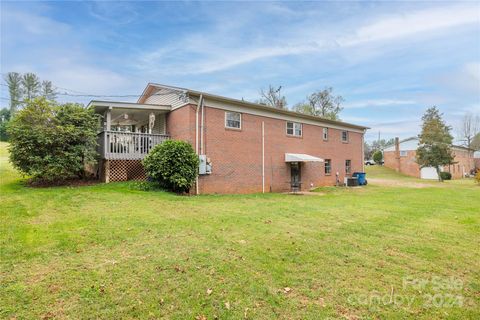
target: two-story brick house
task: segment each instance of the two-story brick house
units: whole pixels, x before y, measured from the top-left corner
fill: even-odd
[[[384,165],[390,168],[407,175],[423,179],[438,179],[436,168],[430,167],[420,167],[416,161],[416,151],[420,140],[416,137],[412,137],[404,140],[395,139],[395,143],[384,150]],[[474,151],[468,148],[461,146],[452,145],[451,147],[454,158],[453,163],[447,166],[442,167],[440,171],[450,172],[453,179],[459,179],[464,177],[469,174],[475,167],[473,155]]]
[[[149,83],[136,103],[93,101],[89,104],[103,117],[103,130],[99,135],[101,161],[98,171],[100,177],[106,181],[114,181],[144,178],[141,160],[153,146],[167,139],[183,140],[190,143],[203,161],[194,193],[244,193],[289,191],[293,183],[300,186],[303,191],[319,185],[332,185],[355,172],[363,170],[363,140],[366,127],[317,117],[192,90]]]

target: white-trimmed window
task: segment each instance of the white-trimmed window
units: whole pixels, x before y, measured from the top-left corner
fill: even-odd
[[[405,150],[401,150],[400,153],[400,157],[407,157],[408,153],[409,152]]]
[[[342,142],[348,142],[349,140],[349,132],[347,131],[342,131],[341,138],[342,138]]]
[[[302,125],[301,123],[291,122],[287,122],[286,125],[286,131],[287,135],[296,136],[302,136]]]
[[[225,126],[226,128],[241,129],[241,113],[225,111]]]
[[[324,127],[326,128],[323,128],[323,140],[326,141],[328,140],[328,128]]]
[[[345,160],[345,170],[346,174],[350,174],[351,172],[351,160]]]
[[[331,159],[325,159],[324,165],[325,167],[325,175],[330,175],[331,173]]]

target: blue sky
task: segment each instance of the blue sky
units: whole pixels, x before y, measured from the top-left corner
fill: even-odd
[[[184,87],[247,100],[257,100],[259,89],[270,85],[282,85],[289,107],[301,101],[311,92],[329,86],[345,98],[342,120],[372,127],[366,139],[375,139],[380,131],[383,138],[412,136],[418,133],[422,113],[429,106],[436,105],[442,110],[448,123],[456,128],[465,111],[480,113],[480,2],[234,2],[15,2],[1,1],[1,72],[34,72],[44,79],[50,80],[64,92],[75,94],[119,95],[140,94],[148,81]],[[59,96],[62,101],[89,102],[89,97]],[[3,85],[1,106],[8,106],[8,95]],[[136,100],[132,98],[110,98],[114,100]]]

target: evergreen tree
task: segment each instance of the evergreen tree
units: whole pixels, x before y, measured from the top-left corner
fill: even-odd
[[[56,99],[56,95],[57,95],[54,89],[51,81],[45,80],[41,82],[41,96],[45,97],[46,99],[50,101],[54,101]]]
[[[22,77],[19,73],[15,72],[9,72],[5,78],[6,83],[8,87],[10,98],[10,115],[13,116],[16,111],[18,107],[21,103],[23,91],[22,88]]]
[[[33,99],[33,98],[37,97],[40,90],[41,85],[38,76],[33,73],[27,73],[23,75],[22,80],[22,85],[24,90],[25,98],[29,100]]]
[[[422,167],[432,167],[436,168],[439,181],[442,181],[440,174],[440,167],[451,164],[454,158],[452,154],[451,146],[453,139],[452,135],[450,133],[451,128],[445,124],[442,118],[442,115],[435,106],[428,109],[422,118],[423,123],[421,133],[419,136],[419,145],[416,152],[416,162]]]

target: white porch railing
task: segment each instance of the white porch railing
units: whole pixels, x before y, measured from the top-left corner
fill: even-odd
[[[112,131],[104,131],[99,133],[97,137],[98,147],[98,152],[103,159],[113,160],[114,159],[130,160],[143,159],[150,151],[153,147],[169,139],[169,135],[159,134],[136,133]]]

